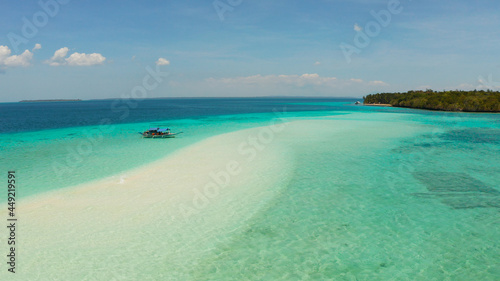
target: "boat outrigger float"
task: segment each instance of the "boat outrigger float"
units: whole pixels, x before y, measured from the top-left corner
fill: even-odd
[[[145,138],[175,138],[175,136],[182,133],[183,132],[175,133],[171,133],[169,128],[150,128],[150,129],[144,132],[138,132]]]

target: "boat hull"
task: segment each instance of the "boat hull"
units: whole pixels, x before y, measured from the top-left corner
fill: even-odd
[[[175,138],[175,134],[170,134],[168,135],[143,135],[144,138]]]

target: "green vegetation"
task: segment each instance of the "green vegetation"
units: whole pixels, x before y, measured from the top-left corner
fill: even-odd
[[[364,104],[389,104],[396,107],[403,107],[423,109],[451,111],[478,112],[500,112],[500,92],[488,90],[486,91],[479,91],[475,90],[471,91],[448,91],[436,92],[432,90],[424,91],[409,91],[405,93],[382,93],[367,95],[364,99]]]

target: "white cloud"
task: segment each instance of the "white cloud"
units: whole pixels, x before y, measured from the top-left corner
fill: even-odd
[[[320,77],[319,75],[315,73],[316,74],[305,74],[301,75],[301,78],[311,79],[315,79]]]
[[[424,90],[431,89],[433,88],[429,85],[423,85],[419,86],[415,89],[420,90]]]
[[[4,59],[5,60],[9,55],[10,57],[11,51],[8,47],[9,46],[6,46],[0,45],[0,64],[3,63]]]
[[[63,47],[63,48],[56,50],[52,58],[46,62],[50,65],[53,66],[65,65],[64,64],[66,63],[64,58],[65,58],[69,50],[67,47]]]
[[[322,63],[318,61],[317,61],[313,64],[316,65],[320,65]]]
[[[169,65],[170,63],[170,61],[166,60],[168,59],[162,58],[161,57],[156,61],[156,65]]]
[[[31,60],[33,56],[33,53],[28,50],[25,50],[22,54],[18,55],[11,55],[11,51],[8,46],[0,46],[0,67],[6,67],[27,66],[31,65]]]
[[[376,81],[371,81],[367,84],[374,86],[388,86],[390,85],[382,81],[374,80]]]
[[[252,85],[278,84],[291,85],[301,87],[308,85],[322,85],[334,82],[338,78],[332,77],[322,77],[315,73],[314,74],[292,75],[271,75],[263,76],[259,74],[251,76],[230,78],[224,78],[218,79],[210,78],[206,80],[207,82],[228,85],[234,85],[241,84]]]
[[[106,59],[105,57],[98,53],[87,54],[83,53],[78,53],[76,52],[72,54],[66,59],[65,59],[70,66],[87,66],[103,64],[103,63]]]
[[[471,90],[475,89],[474,85],[467,83],[463,83],[459,85],[458,86],[456,89],[463,90]]]
[[[21,55],[14,55],[6,58],[4,62],[5,65],[8,66],[28,66],[32,64],[30,62],[33,56],[33,52],[32,54],[29,50],[25,50]]]
[[[245,97],[272,96],[317,96],[344,97],[348,96],[359,97],[377,91],[388,91],[392,89],[383,85],[389,85],[381,81],[375,85],[368,84],[370,82],[354,78],[339,78],[331,76],[323,76],[317,73],[306,73],[301,75],[291,74],[283,74],[257,75],[234,77],[213,77],[202,80],[182,79],[169,82],[169,87],[175,88],[175,92],[182,96]]]
[[[33,49],[32,50],[32,51],[37,50],[42,48],[41,44],[37,43],[36,43]]]
[[[56,50],[52,58],[45,62],[52,66],[59,66],[63,65],[76,66],[87,66],[98,65],[103,64],[106,59],[105,57],[98,53],[94,53],[90,54],[76,52],[72,54],[68,57],[66,57],[69,51],[68,47],[63,47],[63,48]]]
[[[362,31],[362,27],[360,26],[356,23],[354,25],[354,30],[358,32],[361,31]]]
[[[323,77],[316,73],[310,74],[305,74],[299,75],[269,75],[263,76],[259,74],[257,75],[243,77],[225,78],[216,79],[214,78],[209,78],[205,80],[208,82],[215,82],[223,84],[250,84],[275,83],[291,84],[299,86],[310,85],[324,85],[331,84],[329,85],[344,83],[349,82],[363,83],[368,85],[377,86],[386,86],[390,85],[382,81],[371,81],[366,83],[361,79],[352,78],[348,80],[340,80],[335,77]]]

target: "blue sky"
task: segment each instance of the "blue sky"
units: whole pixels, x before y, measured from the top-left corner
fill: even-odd
[[[430,1],[426,0],[363,0],[269,1],[253,0],[159,1],[147,0],[143,1],[41,0],[52,8],[45,11],[36,0],[2,1],[0,7],[0,101],[6,102],[24,99],[77,98],[85,99],[124,97],[148,80],[150,86],[142,96],[150,97],[269,96],[310,96],[359,97],[374,92],[419,89],[500,89],[500,25],[500,2],[481,0]],[[372,13],[390,14],[390,20],[377,21]],[[346,59],[341,44],[357,49]],[[31,24],[37,28],[36,33],[25,26]],[[152,70],[161,76],[149,77]],[[354,39],[369,38],[369,43]]]

